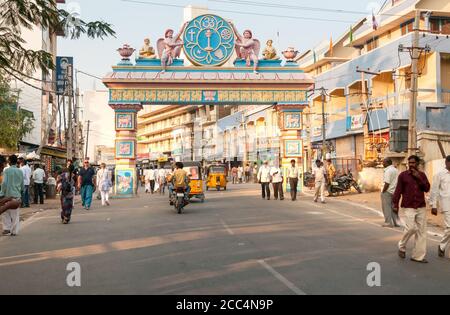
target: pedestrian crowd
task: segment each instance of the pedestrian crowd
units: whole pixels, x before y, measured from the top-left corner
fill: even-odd
[[[105,164],[103,163],[97,173],[91,165],[88,158],[84,160],[83,167],[78,170],[74,167],[73,162],[69,160],[65,168],[58,170],[56,179],[46,172],[39,163],[34,163],[33,170],[26,159],[12,155],[7,158],[0,156],[0,216],[2,214],[3,236],[17,236],[20,226],[20,208],[29,208],[32,200],[36,204],[44,204],[46,186],[53,184],[60,196],[61,218],[62,223],[67,224],[70,222],[76,193],[78,192],[81,196],[82,205],[85,210],[90,210],[94,193],[98,187],[103,206],[110,205],[109,198],[109,193],[113,185],[111,171],[107,169]],[[30,189],[34,193],[31,199]]]

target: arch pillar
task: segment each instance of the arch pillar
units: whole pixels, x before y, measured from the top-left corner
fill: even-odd
[[[127,198],[137,196],[138,178],[136,166],[137,152],[137,115],[138,111],[143,109],[142,104],[130,103],[117,103],[111,104],[108,105],[115,111],[115,129],[116,133],[115,142],[115,165],[116,165],[114,173],[114,192],[117,198]]]

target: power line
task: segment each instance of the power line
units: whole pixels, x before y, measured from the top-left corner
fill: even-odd
[[[76,69],[76,71],[77,73],[81,73],[85,75],[90,77],[95,78],[101,81],[104,80],[101,77],[87,73],[78,69]]]
[[[223,3],[254,6],[261,7],[277,8],[281,9],[298,10],[307,11],[324,12],[344,14],[365,15],[370,15],[372,12],[356,11],[347,10],[339,9],[330,9],[326,8],[310,7],[291,5],[280,4],[276,3],[262,2],[243,0],[209,0],[207,1]],[[396,16],[400,17],[404,15],[383,13],[379,13],[378,15],[391,16]]]
[[[231,10],[217,9],[211,8],[212,11],[228,13],[248,15],[257,16],[271,17],[286,18],[292,19],[312,21],[323,22],[334,22],[339,23],[354,24],[354,21],[344,20],[340,20],[320,18],[312,18],[296,16],[282,15],[268,14],[252,12],[244,11],[237,11]],[[122,2],[142,4],[152,5],[156,6],[171,7],[180,8],[184,9],[186,7],[182,5],[171,4],[165,3],[159,3],[146,1],[130,0],[121,0]]]

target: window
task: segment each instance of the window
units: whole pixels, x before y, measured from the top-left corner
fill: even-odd
[[[376,37],[371,40],[367,42],[367,50],[368,52],[377,48],[378,48],[378,37]]]
[[[450,35],[450,19],[445,17],[441,18],[436,18],[436,17],[430,19],[430,30],[434,33],[441,34]]]
[[[413,20],[411,20],[409,21],[400,25],[401,29],[402,35],[405,35],[413,31]]]

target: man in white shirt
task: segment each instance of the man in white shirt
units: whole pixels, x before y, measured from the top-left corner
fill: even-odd
[[[446,228],[444,236],[438,248],[438,253],[439,257],[445,257],[445,252],[450,242],[450,156],[447,156],[445,164],[446,164],[446,169],[437,174],[434,178],[431,193],[431,197],[430,201],[432,208],[432,214],[436,216],[438,213],[437,202],[439,199],[440,206],[444,216],[444,220]]]
[[[284,200],[283,185],[283,177],[282,170],[278,167],[273,167],[271,168],[270,173],[272,179],[272,183],[273,187],[275,200],[279,200],[278,199],[279,196],[280,200]]]
[[[270,169],[266,160],[263,165],[260,167],[257,178],[258,178],[258,182],[261,184],[262,192],[262,198],[265,199],[267,194],[267,200],[270,200],[270,184],[271,180]]]
[[[24,184],[24,189],[22,195],[22,208],[29,208],[30,206],[30,202],[29,191],[30,181],[32,174],[31,168],[28,166],[27,161],[23,158],[19,158],[19,162],[21,171],[23,172]]]
[[[321,202],[325,205],[325,189],[327,180],[326,175],[326,170],[322,161],[318,160],[316,160],[316,166],[313,170],[312,173],[314,177],[315,181],[315,191],[314,202],[317,202],[320,195]]]
[[[39,198],[39,202],[40,204],[44,204],[44,199],[43,188],[45,176],[45,171],[41,168],[39,164],[35,164],[35,169],[32,175],[34,188],[34,204],[38,204],[38,196]]]
[[[291,166],[289,167],[287,176],[288,176],[290,187],[291,199],[292,201],[296,201],[298,184],[300,173],[299,169],[296,165],[296,160],[291,160]]]
[[[166,178],[166,170],[162,167],[158,169],[158,173],[157,178],[158,176],[159,190],[160,194],[165,194]]]
[[[386,227],[398,227],[399,218],[397,213],[393,209],[392,201],[394,192],[396,190],[399,173],[397,169],[393,165],[392,159],[387,158],[383,160],[384,171],[383,180],[381,191],[382,208],[385,220],[385,223],[381,226]]]

